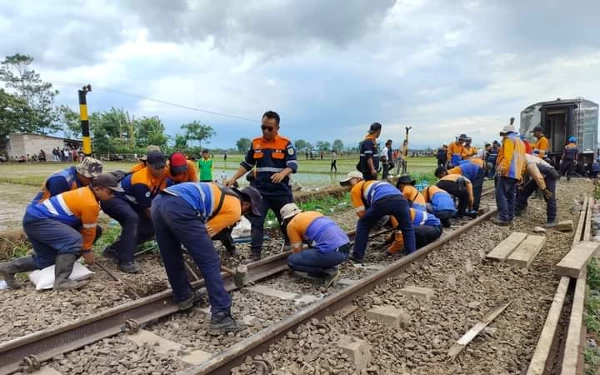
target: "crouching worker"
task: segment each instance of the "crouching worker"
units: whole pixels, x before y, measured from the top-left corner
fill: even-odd
[[[451,227],[450,219],[455,216],[457,211],[454,204],[454,201],[450,194],[444,190],[434,185],[426,188],[423,193],[423,197],[427,203],[427,212],[433,213],[442,223],[443,227],[447,228]]]
[[[94,263],[94,255],[91,249],[96,233],[97,222],[100,209],[99,202],[111,199],[114,191],[121,191],[116,178],[108,173],[103,173],[94,178],[89,186],[66,192],[50,198],[41,203],[28,205],[23,221],[23,229],[33,247],[35,255],[16,259],[10,262],[0,265],[0,274],[10,288],[21,288],[14,277],[16,273],[33,271],[55,265],[55,279],[53,288],[56,290],[77,289],[85,285],[88,281],[74,281],[68,279],[72,271],[74,263],[81,255],[88,264]]]
[[[474,202],[473,188],[470,180],[458,174],[448,174],[440,178],[436,185],[437,187],[442,189],[457,199],[458,201],[457,211],[455,215],[456,218],[461,218],[466,215],[473,217],[476,217],[477,213],[472,211],[472,209]],[[467,214],[467,208],[469,211]]]
[[[415,236],[409,212],[409,206],[407,201],[401,193],[392,185],[386,182],[378,181],[365,181],[360,172],[353,171],[348,174],[346,179],[341,181],[339,185],[351,187],[351,200],[359,219],[357,223],[355,243],[352,254],[348,257],[352,262],[362,263],[365,253],[370,229],[383,217],[387,215],[393,216],[397,222],[396,230],[401,229],[394,234],[398,239],[403,238],[405,250],[409,254],[416,250]]]
[[[337,266],[346,260],[350,249],[348,236],[333,220],[316,211],[301,212],[295,203],[288,203],[282,207],[280,212],[292,247],[293,254],[288,257],[288,265],[293,270],[306,273],[310,276],[322,277],[326,279],[328,287],[337,277],[339,272]],[[308,249],[302,250],[303,241],[309,245]]]
[[[438,239],[442,234],[442,225],[440,220],[433,214],[410,208],[410,215],[411,218],[416,240],[416,248],[419,249]],[[396,236],[395,239],[389,238],[386,242],[391,244],[385,253],[388,255],[392,255],[404,248],[404,242],[401,233],[400,236]]]
[[[550,228],[556,225],[557,208],[556,199],[556,185],[557,181],[560,177],[559,173],[549,164],[543,160],[533,155],[526,154],[526,174],[532,177],[517,191],[517,196],[515,212],[515,216],[521,216],[526,211],[528,204],[528,199],[538,188],[542,191],[547,207],[547,222],[545,227]]]
[[[239,190],[225,188],[213,183],[192,183],[186,182],[165,189],[154,200],[152,210],[152,220],[156,238],[175,300],[181,310],[190,309],[197,298],[191,287],[184,264],[181,245],[185,247],[203,275],[211,307],[210,329],[213,333],[233,332],[245,328],[244,323],[234,320],[231,314],[231,298],[225,288],[220,272],[220,258],[213,245],[211,237],[240,220],[242,214],[260,216],[261,195],[255,188],[249,187]]]
[[[400,177],[399,176],[396,186],[398,190],[400,190],[409,203],[409,207],[422,211],[426,211],[426,202],[422,194],[414,187],[416,180],[412,179],[409,175],[405,175]]]

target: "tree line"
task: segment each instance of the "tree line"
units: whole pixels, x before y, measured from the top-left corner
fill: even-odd
[[[7,135],[14,133],[56,134],[61,132],[65,138],[78,138],[82,135],[79,114],[66,105],[56,105],[55,100],[59,93],[50,82],[43,81],[39,73],[31,68],[34,58],[28,55],[15,54],[7,57],[0,63],[0,78],[6,88],[0,88],[0,150],[5,150]],[[136,118],[123,109],[113,108],[107,111],[96,112],[89,114],[90,130],[94,153],[144,153],[147,145],[152,144],[168,150],[178,150],[190,153],[199,153],[203,142],[206,143],[217,134],[213,128],[198,121],[193,121],[180,126],[182,133],[169,136],[165,134],[165,125],[158,116]]]
[[[327,141],[317,141],[313,147],[313,144],[307,141],[302,139],[294,140],[294,146],[298,152],[302,152],[316,150],[326,152],[334,150],[337,152],[346,151],[357,151],[357,146],[344,148],[344,144],[341,140],[337,139],[331,143]],[[246,152],[250,148],[251,144],[251,140],[248,138],[240,138],[236,143],[236,149],[240,152]]]

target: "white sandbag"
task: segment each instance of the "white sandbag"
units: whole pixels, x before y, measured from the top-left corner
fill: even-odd
[[[232,238],[236,239],[237,238],[242,238],[249,237],[251,234],[251,224],[249,220],[245,217],[243,215],[239,223],[233,228],[232,233]]]
[[[52,289],[55,278],[55,266],[53,265],[40,270],[35,270],[29,274],[29,278],[32,283],[36,285],[36,290]],[[70,274],[69,279],[76,281],[83,280],[88,278],[94,273],[88,269],[84,266],[78,262],[75,262],[73,268],[71,275]]]

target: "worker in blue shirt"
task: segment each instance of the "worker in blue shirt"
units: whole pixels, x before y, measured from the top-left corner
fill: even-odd
[[[281,226],[282,220],[280,213],[281,208],[287,204],[293,202],[293,197],[291,187],[290,175],[297,172],[298,166],[296,151],[291,141],[287,138],[279,135],[280,117],[276,112],[268,111],[263,115],[261,128],[262,136],[254,139],[249,150],[237,171],[231,178],[225,182],[225,186],[231,186],[241,177],[249,171],[253,170],[247,177],[251,186],[255,187],[263,197],[260,209],[261,215],[251,220],[251,255],[249,261],[256,261],[261,259],[261,255],[263,243],[264,224],[269,208],[273,211],[277,219],[286,242],[286,248],[289,249],[287,235]]]
[[[578,148],[576,142],[576,137],[572,136],[567,139],[569,143],[565,146],[564,150],[563,155],[560,162],[560,176],[566,176],[568,181],[570,181],[571,176],[573,173],[577,162],[578,154]]]

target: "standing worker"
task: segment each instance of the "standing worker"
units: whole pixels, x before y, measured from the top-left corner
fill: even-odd
[[[174,152],[169,158],[166,170],[166,181],[167,187],[184,182],[199,182],[199,179],[196,167],[192,161],[188,160],[182,152]]]
[[[337,155],[335,150],[332,150],[331,156],[331,160],[330,173],[332,173],[335,169],[335,173],[337,173]]]
[[[234,320],[231,314],[231,297],[226,291],[220,271],[221,266],[219,256],[213,245],[211,238],[222,230],[233,225],[241,219],[241,215],[260,215],[259,211],[261,196],[255,188],[249,187],[239,190],[221,187],[214,183],[183,183],[165,189],[155,200],[152,210],[152,221],[156,234],[156,238],[175,300],[182,311],[192,307],[197,298],[191,287],[184,264],[181,246],[185,247],[198,267],[204,279],[211,307],[210,330],[216,333],[234,332],[245,328],[245,323]]]
[[[383,171],[382,175],[382,179],[386,180],[389,176],[389,171],[393,168],[392,151],[392,140],[387,140],[383,149],[380,157],[382,165]]]
[[[476,154],[477,150],[476,147],[475,147],[471,145],[472,141],[472,137],[467,137],[464,144],[463,149],[464,151],[462,159],[468,159],[472,157]]]
[[[545,158],[549,150],[549,143],[547,137],[544,135],[542,126],[537,126],[533,129],[533,133],[537,140],[533,148],[533,155],[534,155],[541,159]]]
[[[363,175],[363,179],[367,181],[372,180],[377,180],[377,176],[379,168],[379,154],[378,150],[377,139],[381,134],[382,126],[380,123],[376,122],[370,125],[369,131],[364,140],[359,144],[359,150],[360,158],[358,168]]]
[[[119,239],[104,249],[103,256],[114,258],[118,261],[118,266],[121,271],[129,273],[136,273],[141,270],[139,265],[134,260],[135,246],[151,239],[154,235],[151,219],[151,205],[154,198],[159,192],[166,187],[165,170],[166,160],[161,151],[150,151],[147,156],[147,166],[136,172],[125,176],[119,183],[125,192],[116,194],[114,199],[101,203],[102,210],[109,216],[119,222],[121,226],[121,232]]]
[[[69,167],[51,175],[44,183],[41,190],[35,196],[31,203],[40,203],[49,198],[68,191],[77,189],[81,187],[88,186],[94,178],[103,172],[103,165],[101,161],[87,156],[79,165]]]
[[[526,211],[528,198],[536,191],[538,187],[542,190],[544,199],[547,206],[547,221],[545,227],[550,228],[556,226],[557,207],[556,202],[556,183],[560,176],[556,170],[548,163],[536,156],[532,155],[526,155],[526,164],[527,162],[526,172],[531,178],[524,184],[518,192],[515,213],[516,216],[520,216]]]
[[[333,220],[316,211],[310,211],[302,212],[295,203],[288,203],[280,210],[292,249],[293,254],[288,257],[288,265],[293,270],[306,273],[310,276],[321,277],[325,279],[328,287],[340,274],[336,267],[347,259],[350,248],[348,235]],[[302,249],[303,243],[308,243],[309,249]]]
[[[400,155],[402,159],[401,160],[401,166],[402,168],[401,173],[402,175],[407,174],[407,168],[408,148],[408,141],[404,140],[399,152]]]
[[[513,222],[514,216],[516,193],[516,184],[521,181],[526,166],[525,155],[525,148],[523,143],[520,139],[512,123],[515,119],[511,119],[511,124],[504,127],[500,133],[503,138],[502,145],[499,150],[496,168],[498,177],[496,187],[496,199],[498,210],[498,217],[493,220],[496,224],[504,226],[508,225]]]
[[[198,169],[200,172],[200,182],[213,182],[213,160],[211,156],[210,158],[209,150],[205,149],[202,152],[201,157],[198,161]]]
[[[457,166],[462,159],[465,154],[464,145],[465,141],[467,138],[467,134],[460,134],[456,141],[451,143],[448,148],[447,153],[447,158],[450,163],[450,167]]]
[[[0,274],[4,279],[9,287],[17,289],[21,287],[14,277],[16,273],[33,271],[55,265],[55,279],[53,288],[56,290],[77,289],[87,284],[87,281],[74,281],[68,279],[72,271],[74,263],[81,255],[88,264],[94,263],[94,255],[92,251],[92,245],[96,236],[97,223],[100,209],[98,202],[110,200],[113,196],[113,192],[119,192],[118,182],[112,174],[106,173],[95,176],[90,185],[56,195],[40,203],[28,205],[23,221],[23,228],[34,250],[34,255],[15,259],[10,262],[0,265]]]
[[[436,156],[437,162],[437,166],[440,167],[446,167],[448,159],[447,157],[448,147],[446,144],[443,144],[442,147],[438,148]]]
[[[564,150],[563,155],[560,161],[560,176],[566,176],[569,182],[571,178],[571,175],[574,171],[577,162],[578,154],[578,148],[576,144],[576,139],[573,135],[568,138],[569,143],[565,146]]]
[[[495,139],[492,144],[488,150],[487,151],[486,160],[486,164],[491,165],[491,168],[488,168],[488,178],[493,179],[495,179],[496,171],[496,165],[498,156],[499,148],[499,144]]]
[[[391,215],[397,222],[395,237],[394,241],[389,250],[405,248],[406,252],[410,254],[416,250],[415,234],[410,216],[408,202],[400,192],[392,185],[387,182],[379,181],[365,181],[361,173],[357,171],[349,172],[346,179],[340,181],[340,185],[350,187],[351,202],[359,219],[356,226],[356,237],[352,255],[348,258],[357,263],[362,263],[365,253],[370,229],[384,216]]]
[[[226,186],[231,186],[242,176],[254,168],[253,173],[247,177],[251,186],[255,187],[263,197],[260,208],[260,216],[251,220],[251,260],[255,261],[261,259],[263,240],[264,223],[269,209],[273,211],[277,219],[286,242],[288,242],[285,230],[281,228],[282,220],[280,213],[282,207],[288,203],[292,203],[293,199],[289,175],[297,172],[298,167],[296,151],[291,141],[287,138],[279,135],[280,117],[276,112],[268,111],[263,115],[261,129],[263,134],[252,141],[251,146],[240,166],[232,178],[226,182]]]

